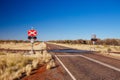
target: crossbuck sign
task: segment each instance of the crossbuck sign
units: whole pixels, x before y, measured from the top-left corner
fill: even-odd
[[[28,36],[35,37],[37,35],[37,31],[33,29],[28,31]]]

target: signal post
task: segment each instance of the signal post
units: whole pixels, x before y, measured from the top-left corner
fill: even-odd
[[[37,35],[37,31],[34,29],[30,29],[32,30],[28,30],[28,40],[30,40],[31,44],[31,49],[30,54],[35,54],[33,47],[34,41],[38,38],[36,37]]]

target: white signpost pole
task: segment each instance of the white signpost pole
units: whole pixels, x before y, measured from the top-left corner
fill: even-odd
[[[95,45],[96,43],[97,37],[96,39],[96,34],[93,34],[91,37],[92,44]],[[93,46],[93,52],[95,50],[95,46]]]
[[[29,40],[31,41],[31,52],[29,53],[34,54],[33,47],[34,43],[34,39]]]
[[[93,34],[92,37],[92,39],[96,39],[96,34]],[[97,42],[93,40],[92,42],[94,46],[96,43]]]

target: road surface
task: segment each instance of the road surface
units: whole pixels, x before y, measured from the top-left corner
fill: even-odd
[[[63,76],[63,78],[59,80],[120,80],[120,60],[115,59],[107,57],[97,54],[94,53],[89,51],[76,50],[60,46],[49,44],[47,44],[49,51],[53,53],[55,57],[55,61],[56,59],[58,63],[62,68],[64,70],[68,73],[66,74],[65,72],[66,77]]]

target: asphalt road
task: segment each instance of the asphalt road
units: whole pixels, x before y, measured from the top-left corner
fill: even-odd
[[[107,57],[97,54],[94,53],[89,51],[80,50],[76,50],[65,47],[49,44],[47,44],[48,50],[53,53],[53,54],[55,57],[55,59],[59,65],[60,66],[61,66],[64,71],[66,71],[65,75],[67,76],[62,77],[64,78],[59,80],[120,80],[120,60],[115,59]]]

